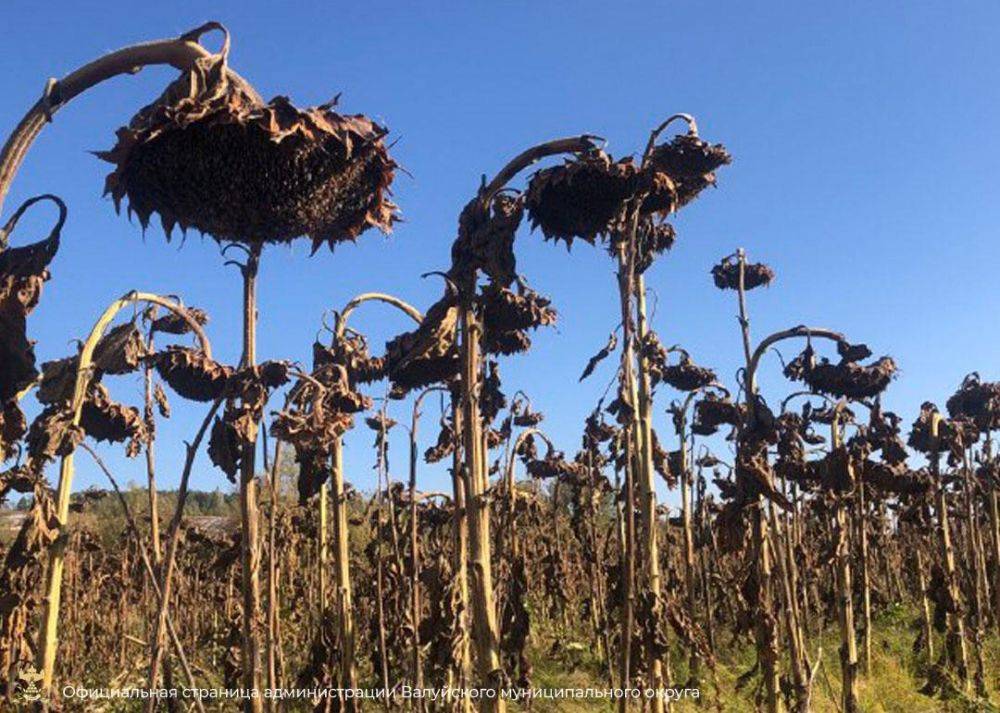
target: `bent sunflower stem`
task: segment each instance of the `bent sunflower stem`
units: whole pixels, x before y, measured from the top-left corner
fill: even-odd
[[[156,304],[170,310],[185,320],[195,334],[203,351],[210,356],[211,352],[210,345],[201,327],[182,306],[164,297],[151,293],[133,291],[112,303],[95,323],[80,353],[70,405],[73,426],[79,426],[83,406],[92,375],[94,351],[109,325],[124,308],[140,303]],[[61,532],[59,537],[51,549],[46,577],[46,595],[44,600],[38,646],[38,663],[42,673],[42,689],[50,692],[53,679],[56,657],[59,609],[66,544],[65,533]],[[74,453],[70,453],[62,458],[56,500],[56,514],[59,530],[67,525],[74,473]]]

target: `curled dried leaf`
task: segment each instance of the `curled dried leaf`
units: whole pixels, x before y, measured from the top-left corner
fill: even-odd
[[[27,441],[29,456],[34,463],[40,464],[57,457],[62,457],[72,453],[86,435],[80,426],[73,424],[73,414],[67,409],[49,405],[32,423],[27,434]]]
[[[162,316],[155,319],[151,325],[151,331],[180,336],[190,333],[192,329],[190,323],[179,314],[171,310]],[[199,308],[187,307],[184,312],[200,326],[206,325],[209,320],[208,313]]]
[[[471,201],[460,215],[458,237],[452,247],[452,257],[453,271],[457,274],[468,274],[477,270],[484,272],[492,282],[502,287],[508,287],[517,277],[515,255],[513,249],[515,233],[523,218],[524,202],[522,196],[512,196],[501,192],[494,197],[488,210],[484,210],[480,200]]]
[[[211,430],[208,447],[208,452],[211,462],[225,473],[230,482],[236,482],[236,476],[239,471],[242,457],[242,445],[241,440],[234,426],[225,419],[216,417]]]
[[[134,322],[128,322],[112,329],[99,340],[93,352],[93,363],[96,370],[102,374],[118,375],[131,373],[137,370],[143,359],[150,355],[147,344],[144,340],[140,331]]]
[[[232,367],[221,364],[211,359],[201,350],[177,346],[171,346],[152,357],[159,375],[177,393],[185,399],[204,402],[213,401],[222,397],[226,391],[227,382],[235,375]]]
[[[454,452],[456,447],[456,435],[452,423],[448,420],[441,419],[441,427],[435,445],[425,451],[425,461],[428,463],[435,463],[439,462]]]
[[[607,344],[593,356],[589,360],[585,368],[578,381],[582,382],[586,378],[591,375],[598,364],[609,356],[617,347],[618,342],[616,332],[611,332]]]
[[[636,268],[637,274],[643,274],[650,267],[658,256],[671,249],[676,239],[676,231],[672,225],[664,222],[656,223],[649,221],[644,221],[640,224],[637,236],[636,257]]]
[[[156,382],[153,389],[153,398],[158,410],[158,411],[163,418],[169,418],[171,414],[169,402],[165,392],[161,384]]]
[[[80,423],[86,435],[96,440],[114,443],[129,442],[126,452],[129,457],[133,457],[140,452],[142,444],[149,439],[145,421],[137,408],[123,405],[112,400],[106,387],[100,384],[94,384],[82,406]]]
[[[457,302],[455,295],[449,292],[431,307],[417,329],[397,336],[386,344],[386,369],[391,382],[404,392],[451,380],[458,374],[459,360],[455,337],[458,317]]]
[[[24,436],[27,431],[27,419],[16,400],[12,399],[2,404],[0,411],[0,453],[7,459],[11,454],[11,447]]]
[[[48,267],[59,247],[61,230],[65,216],[65,208],[59,200],[51,196],[41,196],[28,200],[19,207],[0,230],[0,403],[4,403],[14,398],[36,378],[35,357],[32,341],[27,338],[26,318],[37,305],[45,282],[50,278]],[[57,202],[61,211],[60,218],[46,239],[30,245],[12,248],[8,247],[8,239],[23,214],[29,207],[45,198]]]

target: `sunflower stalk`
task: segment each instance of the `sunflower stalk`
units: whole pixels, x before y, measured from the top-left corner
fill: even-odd
[[[660,597],[662,588],[659,551],[656,482],[652,445],[652,399],[650,391],[649,363],[639,350],[627,346],[643,342],[649,330],[647,317],[644,278],[635,271],[635,239],[638,217],[636,212],[629,236],[629,254],[624,264],[619,260],[619,270],[626,270],[625,295],[635,295],[635,336],[629,334],[630,328],[625,328],[625,350],[630,365],[637,356],[638,374],[633,373],[629,367],[623,372],[628,393],[636,395],[633,401],[637,408],[635,444],[639,469],[639,486],[644,576],[644,582],[647,592],[654,601]],[[664,663],[658,655],[651,653],[646,665],[651,688],[658,690],[665,688]],[[664,699],[655,695],[651,711],[659,713],[664,709]],[[627,310],[623,316],[627,323],[629,317]],[[624,307],[628,310],[631,298]],[[654,647],[649,645],[648,650],[653,651]]]
[[[464,448],[461,438],[463,432],[462,421],[462,411],[460,398],[453,394],[451,401],[451,411],[456,441],[452,456],[451,473],[453,491],[454,515],[452,526],[452,567],[460,589],[460,603],[462,608],[459,618],[459,623],[462,633],[459,659],[456,665],[457,670],[453,674],[460,688],[468,687],[472,674],[472,659],[469,632],[469,603],[470,597],[468,577],[469,525],[466,484],[464,473]],[[463,696],[460,703],[462,713],[471,713],[472,709],[471,698]]]
[[[861,660],[861,670],[866,675],[870,674],[872,667],[872,637],[873,631],[871,593],[871,575],[869,565],[869,548],[866,486],[863,479],[858,482],[856,490],[855,515],[855,529],[860,558],[858,563],[861,595],[862,619],[862,646],[863,656]]]
[[[938,545],[945,578],[945,583],[950,601],[958,605],[962,600],[956,569],[956,561],[949,520],[948,503],[940,467],[940,453],[937,449],[940,436],[940,427],[943,417],[935,412],[932,417],[930,433],[932,446],[930,463],[934,486],[935,507],[937,518]],[[959,612],[949,611],[947,615],[947,631],[945,645],[942,652],[943,660],[954,669],[963,685],[967,684],[969,676],[968,656],[964,620]]]
[[[834,519],[836,596],[841,643],[840,651],[841,673],[841,710],[845,713],[856,713],[859,709],[857,685],[858,673],[858,656],[855,625],[850,549],[850,528],[848,499],[851,493],[840,492],[833,494],[836,500]],[[831,448],[835,450],[842,447],[842,432],[840,420],[847,401],[842,400],[837,405],[831,427]],[[852,483],[856,480],[849,457],[840,465],[848,470],[842,480]]]
[[[967,548],[966,562],[971,562],[973,568],[971,605],[972,641],[975,658],[975,669],[973,673],[973,679],[976,695],[982,698],[988,698],[985,679],[984,639],[985,635],[985,614],[986,608],[984,592],[986,585],[984,561],[982,555],[982,545],[979,535],[978,516],[970,454],[971,446],[962,450],[962,464],[961,471],[965,502]]]
[[[992,572],[990,580],[993,584],[994,625],[1000,633],[1000,494],[999,490],[1000,486],[995,480],[985,484],[989,508],[990,544],[992,551]],[[992,463],[991,441],[988,436],[984,451],[984,459],[987,464]]]
[[[928,595],[927,566],[924,554],[923,542],[921,537],[917,537],[915,551],[916,567],[920,594],[921,616],[922,620],[924,649],[926,653],[926,663],[931,666],[935,659],[933,618],[932,617],[932,606]]]
[[[460,287],[459,325],[460,333],[462,435],[464,447],[463,474],[467,499],[469,579],[471,583],[472,631],[480,686],[494,686],[497,682],[492,679],[501,668],[497,616],[494,600],[491,559],[489,506],[486,493],[489,486],[487,457],[484,451],[483,420],[479,402],[482,365],[480,346],[482,327],[474,306],[475,276],[473,272]],[[505,701],[498,695],[483,701],[482,713],[502,713],[506,708]]]
[[[778,640],[772,603],[772,564],[767,546],[768,524],[764,511],[764,500],[758,495],[751,512],[753,545],[752,575],[756,585],[756,613],[755,638],[758,661],[761,668],[765,695],[766,710],[770,713],[778,713],[781,709],[777,659]],[[738,251],[739,275],[738,291],[739,319],[746,362],[745,378],[747,422],[753,425],[755,417],[756,385],[755,379],[756,365],[751,349],[750,325],[746,301],[746,253],[741,247]],[[740,433],[737,448],[744,446],[742,433]]]
[[[261,653],[259,649],[260,603],[260,521],[258,492],[255,470],[257,438],[259,424],[255,423],[242,446],[240,462],[240,484],[239,497],[241,520],[241,551],[242,635],[241,658],[243,686],[248,690],[260,690],[261,674]],[[246,264],[241,269],[243,280],[243,348],[240,366],[246,368],[256,365],[257,307],[257,282],[262,245],[255,244],[250,247]],[[243,705],[246,713],[262,713],[262,699],[254,696]]]
[[[208,352],[208,342],[201,328],[182,307],[163,297],[151,293],[131,292],[111,304],[96,322],[80,352],[74,376],[74,387],[69,407],[72,417],[71,422],[74,427],[79,426],[83,407],[93,373],[93,356],[98,343],[108,327],[120,311],[136,303],[158,304],[169,309],[188,322],[197,336],[204,350]],[[42,673],[42,689],[47,692],[51,690],[56,659],[60,599],[67,541],[62,532],[51,548],[46,574],[45,597],[38,642],[38,665]],[[56,515],[60,531],[64,529],[68,522],[70,499],[75,472],[74,452],[62,457],[56,499]]]
[[[355,658],[355,629],[352,586],[350,571],[349,529],[343,465],[343,437],[339,435],[334,439],[331,460],[331,481],[329,486],[323,482],[319,494],[319,516],[318,539],[320,555],[320,589],[325,592],[325,564],[328,548],[328,525],[327,502],[332,499],[335,600],[340,651],[340,685],[345,688],[357,688],[357,666]],[[380,302],[396,308],[419,325],[423,320],[423,314],[410,304],[392,295],[378,292],[369,292],[358,295],[349,301],[338,314],[334,327],[334,341],[339,342],[346,337],[348,318],[361,306],[370,302]],[[345,704],[348,711],[357,708],[352,698]]]

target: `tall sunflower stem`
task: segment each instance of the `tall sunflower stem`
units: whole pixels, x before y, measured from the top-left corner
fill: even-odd
[[[241,541],[242,639],[241,656],[243,685],[247,690],[260,692],[261,673],[261,659],[259,643],[260,607],[260,556],[258,491],[255,470],[258,423],[254,425],[248,440],[243,446],[240,467],[240,504],[242,536]],[[243,279],[243,350],[241,366],[245,368],[256,365],[257,307],[257,283],[261,245],[256,243],[250,250],[247,262],[242,271]],[[262,697],[256,694],[245,702],[244,709],[248,713],[259,713],[263,710]]]
[[[474,307],[475,276],[471,274],[461,289],[460,318],[461,342],[461,399],[464,452],[464,475],[468,516],[468,566],[471,585],[472,632],[479,686],[493,686],[497,683],[494,678],[501,668],[498,627],[492,575],[489,504],[486,493],[489,485],[484,448],[483,425],[479,399],[481,368],[480,340],[482,328]],[[484,713],[503,713],[506,709],[505,700],[499,695],[484,699],[481,708]]]
[[[56,499],[56,516],[60,532],[50,551],[46,577],[46,593],[43,604],[38,643],[37,662],[42,674],[42,690],[50,693],[53,681],[58,641],[58,623],[67,536],[63,531],[68,522],[72,485],[75,473],[74,452],[62,457]],[[210,347],[202,329],[183,308],[171,301],[158,295],[133,291],[112,303],[97,320],[80,352],[70,405],[73,427],[79,426],[83,407],[93,374],[93,360],[94,352],[101,338],[118,313],[127,307],[139,303],[155,304],[168,308],[187,322],[196,335],[203,350],[210,355]]]

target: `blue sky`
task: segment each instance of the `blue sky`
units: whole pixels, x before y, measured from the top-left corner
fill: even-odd
[[[426,308],[441,284],[418,275],[446,266],[458,212],[485,173],[494,173],[511,155],[540,140],[588,131],[605,137],[616,157],[641,150],[651,126],[677,110],[696,114],[704,137],[727,144],[735,159],[708,193],[677,218],[678,244],[647,275],[656,303],[654,326],[666,344],[680,343],[731,383],[742,356],[732,294],[716,291],[707,274],[712,264],[741,245],[779,275],[770,289],[753,292],[751,306],[755,337],[799,323],[830,326],[897,358],[903,371],[885,400],[909,422],[924,399],[942,403],[969,370],[999,379],[997,264],[1000,67],[995,60],[1000,6],[985,2],[939,3],[445,3],[239,2],[7,2],[0,75],[4,92],[0,126],[7,133],[40,93],[47,77],[62,75],[106,51],[138,41],[178,34],[211,18],[227,24],[233,35],[232,64],[268,97],[281,93],[306,106],[342,93],[341,109],[369,114],[390,127],[396,158],[412,176],[399,174],[394,191],[406,220],[389,239],[369,232],[357,243],[309,257],[308,242],[266,251],[262,265],[260,355],[307,361],[322,312],[365,290],[389,291]],[[117,216],[101,191],[107,167],[88,152],[112,145],[113,132],[175,76],[174,70],[156,68],[100,86],[63,109],[34,146],[3,209],[6,216],[28,195],[55,191],[69,202],[70,216],[46,295],[29,323],[41,360],[66,355],[109,301],[132,288],[175,294],[211,312],[210,336],[221,359],[238,359],[239,280],[212,240],[191,234],[182,248]],[[508,392],[523,388],[548,415],[545,428],[567,452],[577,448],[582,421],[610,378],[610,363],[580,387],[575,378],[618,321],[612,265],[606,254],[581,243],[569,254],[524,228],[517,243],[519,266],[533,286],[552,297],[561,317],[558,328],[537,334],[533,352],[502,364]],[[160,429],[160,482],[175,486],[183,449],[203,411],[173,398],[175,417]],[[371,485],[370,433],[363,427],[348,439],[347,477],[362,487]],[[355,324],[378,344],[407,325],[400,317],[374,305],[358,313]],[[196,487],[228,486],[202,457],[192,484]],[[762,384],[772,402],[787,390],[772,359]],[[110,459],[121,480],[144,480],[142,462]],[[112,386],[118,399],[137,403],[140,379],[128,376]],[[673,443],[664,411],[672,395],[659,393],[656,420],[665,441]],[[104,483],[82,456],[78,486]],[[427,406],[423,448],[436,436],[436,407]],[[39,237],[42,216],[19,229],[20,242]],[[404,445],[398,438],[392,467],[397,478],[405,473]],[[442,488],[441,471],[427,470],[424,487]]]

